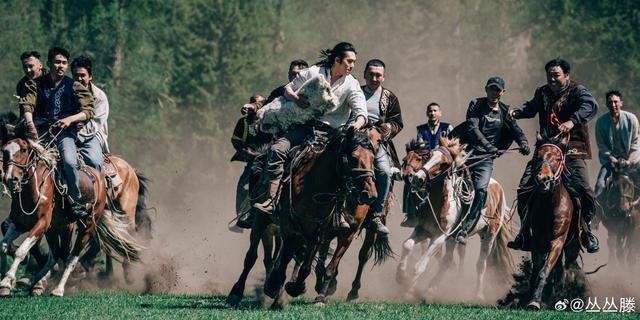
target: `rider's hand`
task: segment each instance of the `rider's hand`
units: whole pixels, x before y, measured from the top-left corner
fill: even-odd
[[[35,124],[32,122],[30,122],[27,124],[28,128],[28,138],[32,140],[38,141],[39,137]]]
[[[561,124],[559,127],[560,132],[564,133],[568,132],[574,127],[574,123],[570,120]]]
[[[625,168],[629,167],[629,161],[627,160],[623,160],[619,161],[619,164],[620,168],[626,169]]]
[[[66,129],[72,123],[70,117],[66,117],[66,118],[59,120],[55,123],[54,124],[55,127],[57,127],[62,130],[62,129]]]
[[[521,154],[526,156],[526,155],[530,154],[530,149],[529,145],[525,142],[524,142],[520,145],[519,150],[519,151]]]
[[[609,160],[612,166],[615,166],[619,163],[618,162],[617,158],[612,155],[609,155]]]

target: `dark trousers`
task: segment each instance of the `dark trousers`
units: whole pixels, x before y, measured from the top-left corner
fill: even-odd
[[[470,164],[469,163],[475,196],[474,197],[467,217],[463,223],[463,229],[467,232],[471,231],[480,216],[480,214],[486,203],[488,194],[488,188],[492,174],[493,168],[493,159],[485,159],[479,162]]]

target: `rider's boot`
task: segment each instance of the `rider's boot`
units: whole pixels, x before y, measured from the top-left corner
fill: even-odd
[[[462,223],[460,231],[456,234],[456,241],[460,244],[465,245],[468,234],[473,229],[476,224],[479,217],[486,201],[486,190],[477,190],[473,201],[470,205],[468,204],[463,204],[461,207],[463,218],[465,213],[468,209],[469,212],[466,218],[460,223]]]
[[[268,193],[268,197],[265,201],[258,203],[253,204],[253,208],[257,209],[259,212],[271,215],[275,207],[275,198],[276,198],[280,183],[280,179],[270,181],[269,186]]]
[[[583,231],[581,239],[583,245],[586,249],[588,253],[594,253],[598,251],[599,249],[598,240],[592,232],[591,229],[591,222],[585,219],[585,223],[583,225]]]
[[[377,233],[386,235],[390,232],[388,228],[384,225],[380,216],[374,215],[374,217],[369,223],[369,228],[376,231]]]
[[[514,250],[531,251],[531,245],[532,239],[530,230],[530,226],[526,211],[527,211],[526,206],[527,208],[528,197],[519,194],[518,199],[517,208],[521,223],[520,231],[513,241],[511,241],[506,245],[510,248]]]

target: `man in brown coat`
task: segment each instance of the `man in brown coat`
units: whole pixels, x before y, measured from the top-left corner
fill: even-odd
[[[367,85],[362,86],[367,105],[368,121],[376,127],[382,134],[382,143],[375,158],[375,168],[376,188],[378,192],[378,197],[371,207],[372,217],[369,227],[383,234],[388,234],[389,230],[382,222],[381,217],[383,217],[385,202],[392,184],[392,166],[397,168],[400,166],[395,148],[393,144],[392,139],[402,130],[403,126],[400,106],[397,98],[394,93],[382,86],[385,79],[385,66],[384,62],[378,59],[371,59],[365,67],[364,76]]]

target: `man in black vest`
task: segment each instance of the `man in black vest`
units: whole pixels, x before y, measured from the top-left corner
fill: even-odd
[[[467,217],[462,223],[461,228],[456,237],[458,243],[465,244],[468,233],[474,228],[486,203],[489,183],[492,175],[494,159],[500,155],[501,150],[508,149],[514,139],[517,142],[523,155],[529,154],[530,150],[525,135],[514,120],[508,117],[508,106],[500,101],[505,92],[505,81],[499,77],[490,77],[485,86],[486,97],[476,99],[470,102],[466,117],[468,136],[473,155],[486,157],[477,158],[469,163],[475,195],[469,209]],[[466,210],[467,206],[463,206],[463,215]]]
[[[596,101],[584,86],[578,84],[570,79],[569,75],[571,67],[567,61],[557,58],[548,62],[545,66],[545,70],[547,77],[547,84],[536,89],[533,99],[510,110],[509,115],[515,119],[532,118],[539,114],[540,132],[549,136],[554,136],[560,133],[570,132],[570,137],[565,164],[570,172],[566,177],[566,187],[571,196],[580,199],[582,215],[586,223],[582,235],[582,243],[590,254],[599,250],[597,239],[590,231],[590,222],[595,212],[594,192],[589,183],[587,165],[585,159],[591,159],[591,152],[587,122],[591,120],[596,116],[598,106]],[[530,251],[530,224],[531,214],[525,215],[528,194],[521,192],[535,182],[531,177],[531,172],[534,163],[532,159],[527,165],[518,189],[518,212],[520,216],[522,225],[520,231],[515,240],[509,243],[509,247],[517,250]]]
[[[430,102],[426,108],[426,115],[428,119],[427,123],[417,126],[417,140],[423,140],[429,151],[439,146],[440,137],[446,137],[453,129],[452,125],[441,121],[442,114],[440,105],[435,102]],[[405,219],[401,222],[401,226],[411,228],[416,227],[418,221],[414,210],[410,210],[407,206],[410,189],[410,185],[405,183],[403,189],[403,211],[405,214]]]

